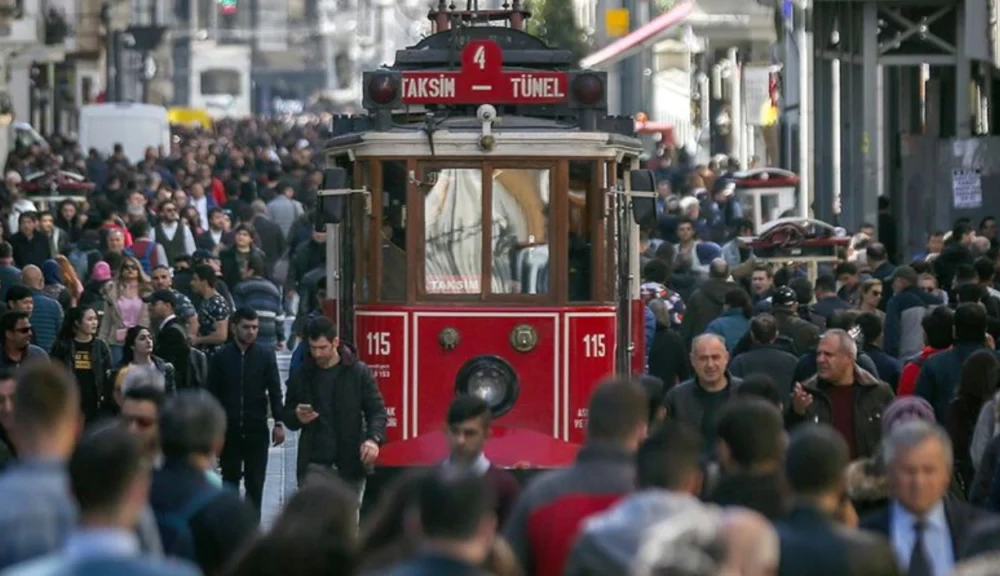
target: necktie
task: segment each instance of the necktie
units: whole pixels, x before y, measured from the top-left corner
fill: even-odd
[[[926,527],[925,521],[919,520],[913,525],[914,535],[914,544],[911,554],[907,576],[934,576],[933,568],[924,543],[924,534]]]

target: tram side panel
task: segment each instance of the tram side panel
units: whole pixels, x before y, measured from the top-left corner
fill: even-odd
[[[594,387],[603,380],[613,374],[618,343],[616,335],[617,315],[613,308],[608,307],[598,310],[570,311],[563,314],[565,330],[564,343],[564,387],[563,392],[564,412],[567,416],[564,429],[556,436],[574,444],[581,444],[585,441],[589,399]]]

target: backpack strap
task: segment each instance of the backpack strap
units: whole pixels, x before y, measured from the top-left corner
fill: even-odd
[[[902,364],[904,366],[908,364],[914,364],[921,368],[926,359],[923,356],[921,351],[917,353],[912,355],[905,359]]]

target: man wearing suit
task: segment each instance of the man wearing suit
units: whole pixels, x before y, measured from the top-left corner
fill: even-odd
[[[811,426],[801,426],[792,434],[785,456],[784,467],[788,485],[793,494],[794,505],[787,517],[775,523],[781,541],[779,576],[897,576],[900,572],[891,548],[882,536],[862,531],[856,531],[841,523],[845,506],[851,506],[846,496],[845,471],[849,462],[849,449],[845,440],[834,428],[823,423]]]
[[[951,574],[960,557],[959,553],[966,545],[970,535],[980,523],[991,518],[990,514],[960,502],[945,499],[952,477],[953,455],[950,439],[943,429],[927,422],[917,420],[898,425],[884,441],[883,452],[889,486],[890,505],[862,520],[862,527],[887,535],[900,566],[905,567],[907,576],[946,576]]]
[[[64,574],[83,576],[193,576],[200,573],[194,565],[178,561],[164,562],[142,557],[134,528],[147,503],[151,480],[150,464],[144,461],[140,441],[117,422],[93,428],[78,444],[69,462],[70,489],[79,506],[78,526],[71,532],[63,549],[50,555],[12,567],[8,573],[12,576],[56,576]]]
[[[175,314],[175,309],[177,302],[173,289],[161,289],[154,292],[144,299],[149,305],[151,323],[156,327],[156,335],[155,354],[173,365],[175,373],[175,384],[177,389],[187,389],[190,385],[190,346],[185,327]]]

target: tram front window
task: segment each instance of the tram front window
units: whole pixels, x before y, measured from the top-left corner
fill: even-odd
[[[492,177],[491,260],[491,293],[496,294],[546,294],[549,288],[549,231],[550,171],[546,169],[522,169],[500,168],[493,170]]]
[[[444,169],[425,173],[424,180],[429,189],[425,194],[424,216],[425,224],[425,289],[428,294],[479,294],[481,290],[483,216],[482,211],[483,192],[482,187],[482,171],[478,169]]]

